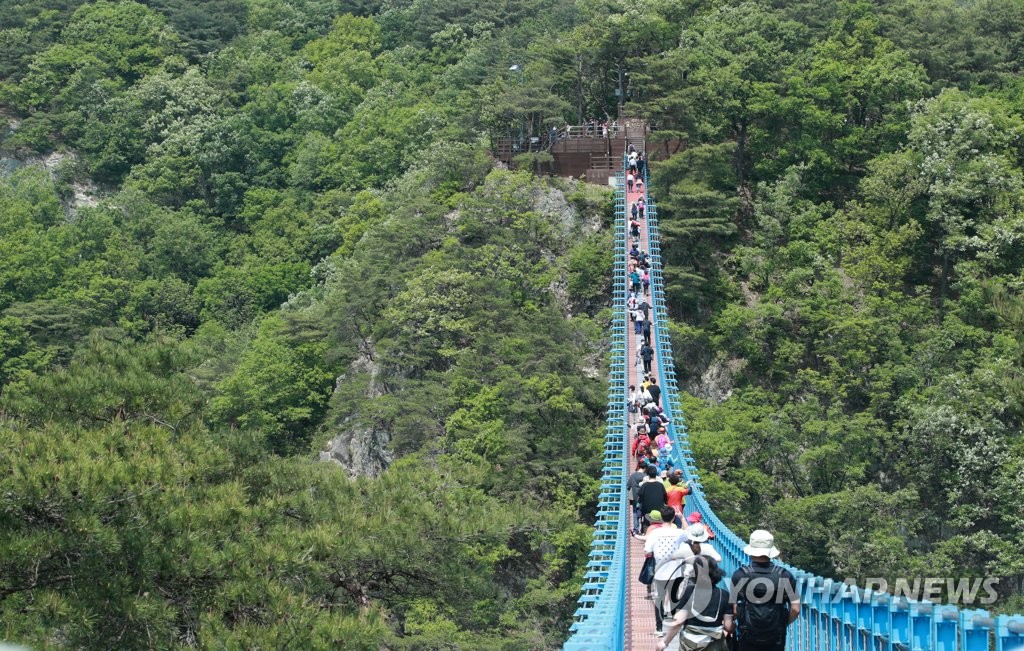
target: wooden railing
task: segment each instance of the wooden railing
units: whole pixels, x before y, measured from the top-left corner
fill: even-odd
[[[524,137],[521,141],[517,138],[507,137],[498,138],[495,145],[495,151],[496,157],[506,163],[510,163],[515,156],[524,153],[546,151],[551,147],[552,141],[550,135],[546,136],[540,136]]]
[[[616,138],[622,136],[624,129],[622,125],[615,124],[607,126],[607,134],[606,136],[601,125],[584,125],[568,126],[564,127],[558,131],[558,139],[595,138]]]

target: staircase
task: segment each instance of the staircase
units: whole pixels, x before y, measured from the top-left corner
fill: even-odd
[[[637,118],[625,118],[624,141],[624,148],[632,144],[637,152],[646,154],[646,144],[647,126],[645,122]]]

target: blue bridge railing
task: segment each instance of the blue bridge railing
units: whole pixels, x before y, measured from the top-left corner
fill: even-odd
[[[789,629],[786,648],[793,651],[1024,651],[1024,616],[998,614],[905,598],[852,586],[781,563],[796,576],[802,604],[800,617]],[[626,481],[630,470],[626,450],[629,443],[625,405],[627,401],[626,326],[628,218],[626,212],[623,172],[619,174],[616,192],[615,248],[611,375],[601,503],[591,555],[591,563],[570,638],[563,648],[570,650],[622,649],[625,617],[627,521]],[[716,535],[715,544],[721,554],[727,577],[750,559],[742,550],[747,545],[714,514],[703,492],[684,421],[668,328],[657,205],[649,196],[649,176],[645,168],[644,179],[653,320],[653,335],[663,407],[671,422],[666,429],[673,442],[672,461],[694,485],[685,506],[686,516],[697,510]]]
[[[627,346],[627,263],[625,205],[625,193],[620,177],[615,196],[615,222],[613,292],[613,308],[607,416],[601,489],[599,496],[598,511],[585,580],[571,629],[572,635],[563,648],[570,651],[620,650],[624,636],[627,549],[628,505],[623,479],[628,473],[628,422],[625,397],[628,391]]]

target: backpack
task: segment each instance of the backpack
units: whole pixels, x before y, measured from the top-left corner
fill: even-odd
[[[747,579],[737,597],[738,624],[741,638],[746,642],[766,645],[777,644],[783,639],[788,623],[788,613],[782,604],[778,603],[782,568],[774,564],[767,569],[750,565],[742,567],[743,578]],[[767,578],[774,587],[774,594],[762,604],[747,600],[745,593],[751,581],[759,578]]]

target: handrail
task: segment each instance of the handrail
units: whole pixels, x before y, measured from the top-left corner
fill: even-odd
[[[820,650],[979,651],[1024,651],[1024,615],[999,615],[899,597],[847,585],[779,562],[794,574],[802,604],[800,616],[789,629],[786,648],[790,651]],[[627,505],[625,485],[629,473],[627,400],[628,380],[626,352],[627,244],[628,233],[624,181],[627,155],[623,155],[623,171],[617,172],[613,296],[612,348],[604,464],[598,514],[586,580],[571,629],[572,635],[563,647],[569,651],[620,650],[624,639],[627,540]],[[671,461],[693,485],[685,506],[686,516],[696,511],[716,534],[715,543],[728,576],[751,559],[743,552],[745,545],[714,513],[703,492],[682,411],[669,334],[660,249],[657,205],[649,195],[649,171],[645,166],[644,179],[653,322],[653,339],[664,412],[670,419],[666,429],[673,443]]]
[[[824,578],[780,562],[797,580],[802,605],[800,617],[789,629],[786,648],[791,651],[826,649],[860,650],[891,649],[950,651],[1024,651],[1024,615],[991,615],[985,610],[962,610],[952,606],[891,596]],[[741,566],[750,562],[743,550],[746,544],[715,515],[703,492],[689,440],[681,406],[669,334],[664,324],[668,323],[660,250],[657,205],[649,196],[649,173],[645,167],[644,176],[648,245],[651,262],[651,292],[654,317],[654,343],[663,407],[670,420],[667,430],[673,443],[672,460],[675,466],[683,469],[684,479],[694,481],[691,494],[686,500],[685,513],[700,512],[704,523],[716,533],[715,543],[723,558],[722,567],[728,577]]]
[[[572,635],[563,647],[569,651],[615,651],[621,648],[624,635],[627,547],[628,506],[623,477],[628,471],[628,421],[625,398],[628,389],[627,366],[626,269],[627,265],[624,185],[620,178],[615,197],[616,207],[613,286],[613,311],[607,417],[601,487],[598,510],[585,581],[571,628]]]
[[[591,138],[605,138],[601,131],[601,125],[568,125],[557,131],[559,140],[568,139]],[[607,138],[617,138],[625,133],[625,125],[615,124],[617,125],[609,125]]]

